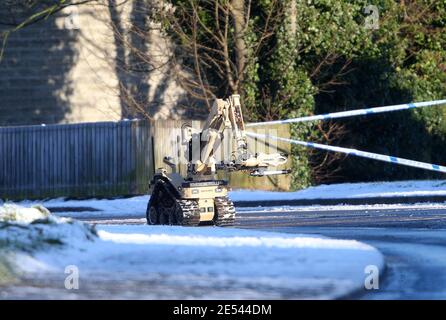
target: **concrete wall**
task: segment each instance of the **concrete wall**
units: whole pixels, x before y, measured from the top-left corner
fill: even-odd
[[[11,34],[8,40],[4,57],[0,65],[0,126],[34,124],[72,123],[117,120],[124,118],[131,118],[136,115],[128,108],[129,102],[136,101],[146,106],[150,115],[156,118],[167,118],[190,117],[188,105],[192,102],[187,100],[183,91],[176,83],[172,71],[176,69],[167,63],[171,47],[170,43],[155,30],[149,20],[150,1],[142,0],[121,1],[103,0],[93,4],[67,8],[51,17]],[[32,12],[28,10],[19,10],[15,1],[5,1],[0,6],[0,29],[5,30],[12,27],[3,24],[19,21]],[[130,43],[144,53],[144,60],[126,48],[125,43]],[[148,31],[142,36],[138,36],[131,32],[131,26],[135,24]],[[125,95],[131,93],[131,100]]]

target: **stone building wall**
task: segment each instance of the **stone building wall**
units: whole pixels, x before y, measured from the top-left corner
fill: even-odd
[[[128,107],[128,98],[124,99],[123,92],[132,93],[132,99],[145,106],[153,118],[167,118],[192,117],[189,107],[191,103],[175,80],[172,66],[166,63],[171,47],[169,41],[161,36],[159,32],[150,28],[151,22],[146,11],[151,9],[147,4],[149,0],[135,0],[127,1],[103,0],[94,4],[67,8],[53,16],[11,34],[7,41],[3,59],[0,63],[0,126],[39,124],[88,122],[116,120],[138,116]],[[30,13],[18,10],[6,0],[0,7],[0,30],[10,29],[12,24]],[[144,38],[132,35],[131,26],[138,23],[148,31]],[[147,53],[143,62],[124,45],[129,43]]]

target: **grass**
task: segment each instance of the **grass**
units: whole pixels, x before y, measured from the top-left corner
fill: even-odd
[[[3,286],[10,285],[18,282],[19,281],[16,275],[14,274],[13,269],[10,262],[8,258],[9,254],[2,250],[0,250],[0,287]]]

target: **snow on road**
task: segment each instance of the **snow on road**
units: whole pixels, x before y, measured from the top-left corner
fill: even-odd
[[[341,211],[364,211],[371,210],[375,211],[390,210],[433,210],[446,209],[446,203],[416,203],[414,204],[377,204],[355,205],[348,205],[344,204],[336,205],[321,205],[299,206],[288,206],[262,207],[249,207],[237,208],[237,212],[241,214],[248,213],[271,213],[278,212],[276,213],[297,212],[326,212],[343,210]]]
[[[348,199],[363,198],[386,197],[430,196],[446,196],[446,180],[415,180],[413,181],[379,182],[367,183],[350,183],[323,185],[312,187],[294,192],[278,192],[239,190],[231,192],[231,199],[234,201],[256,201],[279,200],[319,199]]]
[[[87,216],[103,216],[105,212],[108,217],[114,216],[119,217],[144,217],[150,196],[136,196],[130,198],[102,199],[67,200],[63,198],[52,199],[41,201],[22,201],[17,204],[26,206],[40,204],[50,209],[55,208],[63,208],[62,212],[64,216],[76,218]],[[60,211],[52,213],[59,213]]]
[[[85,226],[86,238],[68,230],[80,230],[80,222],[54,218],[52,223],[35,221],[29,224],[24,221],[10,221],[6,228],[0,228],[0,238],[7,239],[13,230],[15,241],[27,241],[29,234],[35,233],[45,246],[22,251],[20,245],[9,249],[15,251],[15,272],[22,275],[22,282],[0,290],[3,297],[40,298],[158,298],[207,299],[230,298],[234,299],[263,298],[309,298],[326,299],[339,298],[363,287],[366,266],[374,265],[382,270],[384,263],[382,254],[373,247],[354,240],[339,240],[313,235],[296,235],[248,230],[212,227],[189,228],[183,227],[136,225],[96,225],[97,237],[88,231],[90,227]],[[78,292],[68,291],[64,286],[65,270],[67,266],[77,266],[80,275]],[[48,241],[47,232],[53,241]]]
[[[156,298],[190,298],[183,294],[184,288],[192,286],[197,279],[202,283],[207,283],[206,288],[201,287],[202,292],[195,292],[194,298],[218,298],[213,291],[214,286],[232,292],[231,298],[311,298],[330,299],[340,297],[362,288],[366,275],[364,271],[367,265],[375,265],[382,270],[384,262],[381,254],[371,246],[353,240],[339,240],[316,236],[285,234],[211,227],[195,228],[156,226],[117,226],[99,225],[98,229],[99,239],[93,243],[81,242],[73,248],[62,251],[47,251],[36,254],[34,258],[46,265],[53,273],[56,269],[61,275],[67,265],[76,265],[82,275],[80,280],[91,281],[98,277],[119,280],[137,279],[141,280],[150,279],[158,285],[168,286],[173,284],[179,288],[174,296],[164,295],[162,291],[155,294]],[[154,293],[149,291],[140,298],[153,297]],[[245,288],[251,289],[246,293]],[[43,272],[40,266],[38,271]]]
[[[257,201],[280,200],[321,199],[355,199],[368,198],[391,197],[426,196],[446,196],[446,180],[432,180],[430,181],[409,181],[387,182],[363,183],[352,183],[325,185],[316,186],[294,192],[278,192],[247,190],[236,190],[230,192],[230,198],[234,201]],[[148,195],[128,198],[110,199],[100,199],[68,200],[61,198],[42,201],[22,201],[18,204],[25,205],[40,204],[50,208],[62,208],[66,209],[63,215],[77,218],[81,218],[87,216],[101,216],[106,212],[106,217],[144,217],[149,199]],[[379,205],[343,206],[342,209],[355,208],[363,209],[367,207],[372,207],[384,209],[399,208],[404,209],[405,204],[398,204],[394,205]],[[321,209],[330,210],[333,206],[320,206]],[[315,209],[314,206],[303,206],[299,208],[308,208]],[[280,210],[287,207],[281,207]]]
[[[9,287],[5,297],[62,298],[70,297],[99,298],[182,298],[191,299],[208,298],[336,298],[360,288],[364,282],[366,265],[376,265],[382,270],[384,263],[382,255],[372,247],[356,241],[331,239],[319,236],[262,232],[260,231],[210,227],[192,228],[149,226],[142,224],[149,196],[138,196],[133,198],[76,200],[56,199],[41,201],[23,201],[19,203],[27,206],[39,204],[56,209],[58,215],[91,220],[96,218],[98,237],[93,241],[86,241],[68,234],[63,235],[68,246],[37,251],[32,254],[22,253],[15,255],[18,267],[31,279],[44,279],[36,283],[31,280],[25,289],[22,285]],[[324,185],[295,192],[273,192],[240,190],[232,191],[230,196],[235,201],[389,197],[446,195],[446,181],[412,181]],[[240,215],[256,212],[285,213],[289,211],[315,211],[402,209],[446,209],[446,204],[436,203],[418,204],[354,205],[328,206],[284,206],[268,208],[237,208]],[[69,292],[63,287],[64,269],[68,265],[79,266],[81,289],[77,292]],[[140,225],[106,225],[102,219],[133,219]]]
[[[116,199],[104,199],[72,200],[56,199],[44,201],[20,202],[27,205],[36,204],[41,204],[51,209],[57,208],[55,214],[61,216],[92,221],[99,223],[118,223],[125,220],[125,223],[132,224],[141,224],[145,223],[145,214],[149,196],[136,196],[136,197]],[[287,205],[271,207],[244,207],[236,208],[238,215],[253,213],[272,213],[301,212],[314,211],[327,212],[341,210],[345,211],[366,210],[423,210],[446,209],[446,203],[419,203],[417,204],[377,204],[355,205],[321,205],[299,206],[287,206]]]

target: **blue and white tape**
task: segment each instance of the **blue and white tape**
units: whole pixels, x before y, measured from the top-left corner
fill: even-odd
[[[282,124],[303,122],[321,120],[328,120],[347,117],[376,114],[380,113],[397,111],[417,108],[421,108],[431,106],[436,106],[446,104],[446,100],[437,100],[433,101],[421,102],[380,107],[364,109],[352,110],[318,115],[295,118],[284,120],[269,121],[265,122],[251,123],[247,124],[246,127],[251,127],[268,125],[275,124]]]
[[[433,171],[446,173],[446,167],[439,165],[416,161],[407,159],[384,155],[347,148],[326,145],[315,143],[307,142],[296,140],[267,135],[253,133],[248,131],[246,134],[254,138],[270,139],[287,142],[307,147],[342,153],[354,156],[362,157],[395,164],[423,169]]]

